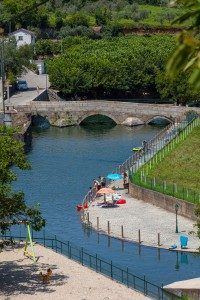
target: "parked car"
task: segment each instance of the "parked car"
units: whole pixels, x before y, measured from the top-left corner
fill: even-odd
[[[28,90],[28,85],[26,80],[18,80],[17,85],[17,89],[20,91],[24,91]]]

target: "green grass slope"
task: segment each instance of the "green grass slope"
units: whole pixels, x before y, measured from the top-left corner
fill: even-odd
[[[148,176],[148,177],[152,178],[154,177],[160,180],[166,181],[169,183],[175,183],[187,189],[191,189],[197,192],[200,192],[200,126],[196,127],[193,130],[184,141],[180,142],[175,149],[174,149],[166,156],[162,162],[152,168]]]

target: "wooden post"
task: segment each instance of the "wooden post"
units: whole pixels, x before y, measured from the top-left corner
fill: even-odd
[[[97,229],[99,232],[99,217],[97,217]]]
[[[107,231],[110,236],[110,222],[108,220],[107,225]]]
[[[121,237],[124,238],[124,229],[122,224],[121,229]]]
[[[139,228],[138,233],[138,241],[140,245],[141,243],[141,232]]]
[[[158,246],[161,246],[160,241],[160,233],[158,233]]]

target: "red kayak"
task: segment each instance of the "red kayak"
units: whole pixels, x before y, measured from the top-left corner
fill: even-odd
[[[76,206],[77,210],[78,211],[84,210],[83,209],[83,205],[81,204],[79,204]]]
[[[76,206],[78,212],[79,211],[89,208],[88,207],[88,203],[87,202],[85,203],[83,204],[85,205],[79,204]]]

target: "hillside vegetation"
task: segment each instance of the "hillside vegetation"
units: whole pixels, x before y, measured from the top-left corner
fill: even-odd
[[[7,31],[22,27],[32,30],[40,37],[51,38],[62,38],[71,35],[94,36],[94,32],[92,28],[95,26],[102,26],[101,33],[97,33],[102,36],[116,36],[134,28],[144,28],[181,27],[175,23],[172,27],[171,22],[183,13],[183,8],[179,7],[168,7],[169,0],[118,0],[114,1],[110,0],[60,0],[51,0],[47,1],[37,0],[27,0],[24,4],[24,0],[2,0],[0,4],[0,25]],[[45,3],[39,6],[38,3]]]

